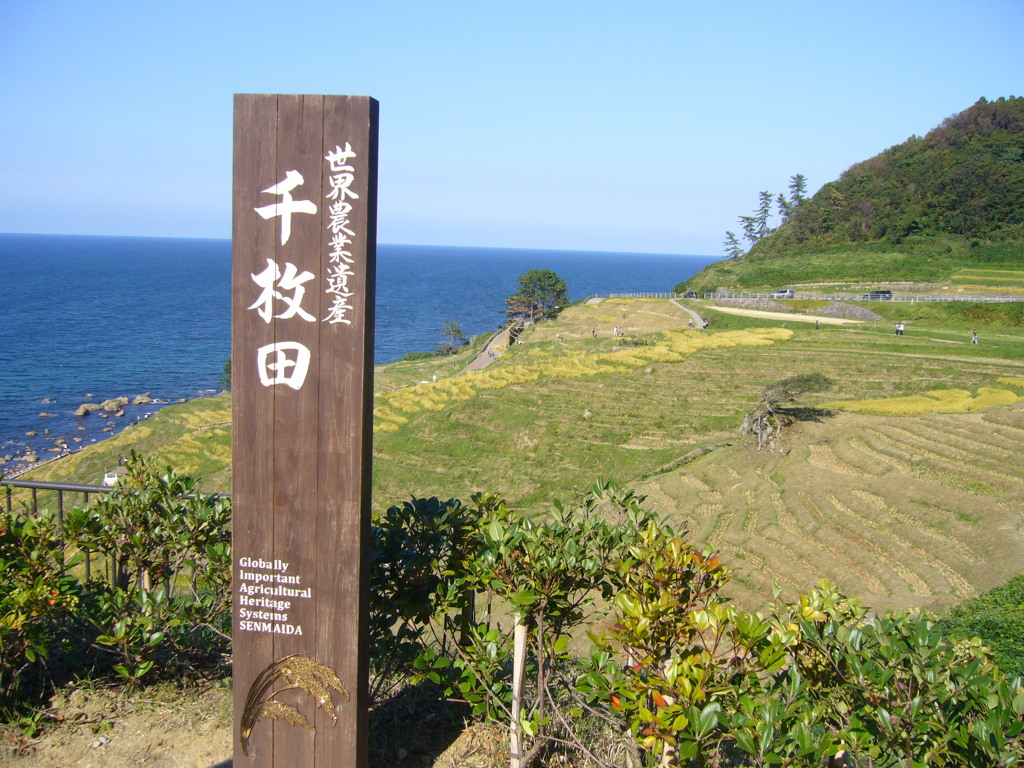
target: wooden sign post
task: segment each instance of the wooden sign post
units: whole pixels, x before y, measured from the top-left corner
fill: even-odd
[[[236,768],[282,766],[366,766],[368,656],[367,623],[374,304],[378,103],[367,97],[270,95],[236,95],[234,125],[232,336],[233,442],[233,670]]]

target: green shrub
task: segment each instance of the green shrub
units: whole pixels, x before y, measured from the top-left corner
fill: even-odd
[[[455,619],[448,607],[461,610],[472,599],[464,580],[467,560],[473,555],[474,512],[455,499],[443,502],[435,498],[414,498],[398,506],[392,506],[374,522],[372,533],[370,592],[370,644],[374,678],[371,687],[371,700],[379,700],[393,681],[402,681],[412,670],[417,658],[424,653],[431,638],[443,638],[458,630],[449,626]],[[447,655],[449,649],[442,645],[441,656]],[[441,625],[438,631],[431,631],[438,621]]]
[[[945,641],[979,633],[1013,672],[1019,658],[1024,576],[959,607],[937,626],[919,616],[874,615],[824,582],[794,603],[777,602],[760,612],[743,612],[721,595],[730,573],[716,553],[697,549],[682,532],[645,509],[643,496],[600,482],[571,502],[554,501],[548,515],[525,516],[494,495],[476,494],[468,506],[457,500],[417,499],[390,508],[373,523],[370,613],[376,697],[394,680],[431,680],[445,698],[464,700],[476,718],[509,724],[513,750],[524,768],[550,750],[575,750],[597,764],[610,764],[586,737],[602,722],[607,754],[629,752],[634,765],[779,765],[817,767],[845,752],[857,765],[1020,765],[1024,759],[1024,679],[999,672],[980,640]],[[105,649],[114,673],[133,684],[158,675],[187,673],[226,650],[230,592],[229,506],[225,500],[196,494],[193,480],[157,470],[134,454],[122,484],[98,503],[73,510],[62,525],[51,514],[0,513],[0,703],[12,715],[33,675],[42,677],[45,657],[60,638]],[[111,579],[78,583],[76,553],[86,546],[109,560]],[[606,610],[615,612],[606,632],[582,637]],[[513,680],[513,655],[525,659],[521,688]],[[476,597],[487,601],[483,616],[472,611]]]
[[[405,362],[424,360],[433,358],[438,356],[436,352],[424,351],[420,351],[418,352],[411,352],[407,353],[400,358],[400,361]]]
[[[75,560],[66,560],[59,522],[53,514],[46,512],[36,514],[0,511],[0,713],[11,712],[30,695],[37,693],[44,677],[44,663],[60,634],[58,630],[79,604],[80,594],[77,583],[67,572]]]
[[[133,452],[125,465],[127,471],[112,492],[91,505],[77,507],[68,514],[62,529],[68,543],[103,556],[110,564],[110,579],[96,578],[85,584],[84,619],[95,631],[95,642],[114,656],[116,674],[135,683],[154,673],[175,674],[191,663],[213,663],[226,651],[231,575],[230,544],[230,501],[198,492],[193,478],[176,474],[168,468],[164,474]]]

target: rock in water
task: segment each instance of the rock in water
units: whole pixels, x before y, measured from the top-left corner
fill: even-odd
[[[118,397],[116,398],[109,399],[100,404],[103,410],[109,413],[114,413],[130,403],[127,397]]]

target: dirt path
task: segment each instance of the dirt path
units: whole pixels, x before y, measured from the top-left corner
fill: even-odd
[[[823,324],[830,325],[839,325],[860,324],[864,322],[860,320],[813,315],[789,313],[716,306],[710,305],[706,308],[719,312],[730,314],[776,320],[782,320]]]

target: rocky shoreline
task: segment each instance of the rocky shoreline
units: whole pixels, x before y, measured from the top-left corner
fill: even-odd
[[[29,430],[20,438],[6,439],[0,452],[0,470],[5,478],[12,479],[53,460],[69,455],[147,419],[160,408],[170,403],[169,399],[154,397],[150,391],[130,397],[123,395],[102,399],[93,394],[86,394],[77,408],[60,413],[44,410],[39,413],[40,427]],[[46,422],[62,416],[62,428],[51,429]],[[45,406],[52,406],[56,399],[46,396],[40,402]],[[173,402],[187,402],[184,397]]]

